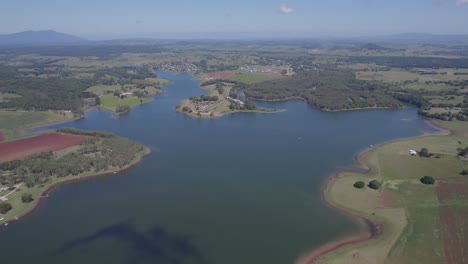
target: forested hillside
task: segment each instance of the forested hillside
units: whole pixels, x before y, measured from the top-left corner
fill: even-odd
[[[248,85],[245,90],[245,95],[253,99],[270,100],[284,100],[290,98],[301,98],[311,105],[320,109],[329,110],[340,110],[375,107],[385,107],[396,108],[402,105],[398,101],[384,92],[385,84],[378,82],[367,82],[356,80],[353,73],[349,71],[334,69],[318,69],[312,71],[304,72],[300,72],[295,76]]]

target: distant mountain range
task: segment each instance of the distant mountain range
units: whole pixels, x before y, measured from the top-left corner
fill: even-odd
[[[61,33],[51,30],[44,30],[42,31],[27,31],[9,34],[0,35],[0,46],[31,46],[46,45],[67,44],[71,44],[85,42],[86,40],[82,38],[67,34]]]

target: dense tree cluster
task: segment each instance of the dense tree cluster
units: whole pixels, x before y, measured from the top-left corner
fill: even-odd
[[[232,100],[229,107],[231,110],[254,110],[257,108],[255,102],[248,100],[242,104],[238,102]]]
[[[331,110],[341,110],[374,107],[385,107],[396,108],[401,106],[400,102],[384,92],[380,86],[385,84],[376,82],[370,83],[357,80],[352,72],[344,70],[334,69],[318,69],[297,73],[295,76],[248,85],[244,90],[247,97],[256,99],[267,100],[282,100],[292,98],[299,98],[303,99],[311,105],[320,109]]]
[[[214,95],[214,96],[207,95],[203,95],[199,97],[190,97],[189,99],[194,102],[211,101],[211,102],[218,101],[219,99],[219,97]]]
[[[123,114],[129,112],[131,109],[131,107],[127,105],[118,105],[116,108],[116,112],[119,114]]]
[[[19,96],[0,103],[0,108],[35,110],[71,110],[75,112],[79,112],[83,106],[83,99],[94,96],[84,91],[95,83],[92,79],[87,79],[48,78],[20,77],[10,76],[6,78],[0,78],[0,92],[19,95]]]

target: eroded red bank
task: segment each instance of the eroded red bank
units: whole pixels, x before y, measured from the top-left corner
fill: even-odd
[[[0,143],[0,162],[3,162],[18,159],[23,159],[31,155],[37,154],[42,152],[62,150],[74,146],[79,145],[87,137],[75,135],[67,135],[56,133],[50,133],[15,141],[9,142]]]

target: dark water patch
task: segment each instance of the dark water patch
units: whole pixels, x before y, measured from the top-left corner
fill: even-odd
[[[194,263],[202,263],[200,254],[196,248],[191,244],[189,237],[179,236],[171,234],[164,228],[156,226],[147,231],[137,231],[130,221],[126,221],[121,223],[116,224],[105,227],[90,235],[78,238],[71,241],[65,242],[63,246],[54,253],[58,256],[81,247],[87,247],[94,248],[96,240],[108,239],[121,241],[128,245],[127,249],[134,251],[128,253],[133,256],[128,260],[128,263],[138,263],[140,259],[145,259],[149,257],[155,261],[161,261],[173,264],[183,263],[189,259]]]

